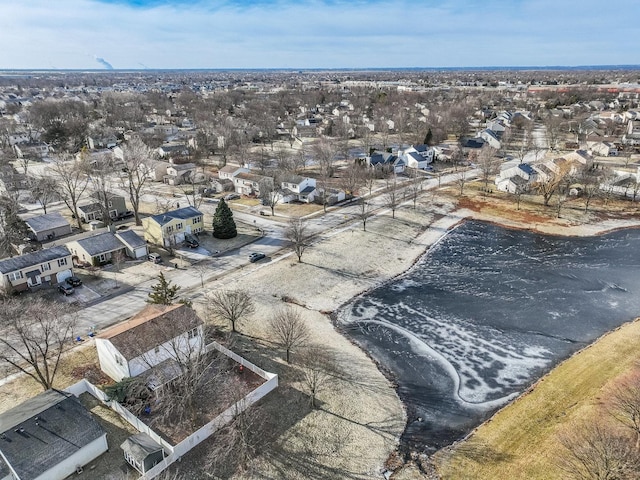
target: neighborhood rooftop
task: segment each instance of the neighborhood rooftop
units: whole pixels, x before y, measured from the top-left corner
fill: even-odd
[[[100,426],[74,396],[54,390],[49,390],[28,400],[12,409],[0,414],[0,452],[20,479],[35,479],[55,465],[68,458],[82,448],[105,434],[104,430]]]
[[[200,211],[193,207],[190,206],[160,214],[154,215],[151,218],[159,224],[163,225],[169,222],[174,219],[188,219],[196,216],[203,215]]]
[[[71,255],[66,246],[58,246],[46,249],[45,249],[19,256],[2,260],[0,260],[0,273],[7,273],[26,268],[30,266],[47,262]]]
[[[89,255],[94,256],[102,253],[115,251],[122,248],[123,244],[119,241],[113,233],[109,232],[105,232],[76,241]]]
[[[108,339],[122,354],[128,360],[132,359],[171,339],[187,330],[197,327],[204,322],[191,310],[183,304],[166,306],[162,305],[149,305],[128,320],[112,327],[99,334],[98,338]]]
[[[26,219],[25,221],[34,232],[40,232],[46,230],[62,227],[69,225],[69,223],[59,212],[51,213],[30,218]]]

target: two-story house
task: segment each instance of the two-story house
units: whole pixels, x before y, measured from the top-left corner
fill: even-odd
[[[204,343],[203,322],[190,307],[182,304],[172,305],[154,305],[146,307],[128,320],[112,327],[99,334],[96,338],[96,348],[101,369],[114,380],[119,381],[126,377],[135,377],[165,362],[182,364],[195,358],[203,351]]]
[[[45,284],[51,285],[60,283],[72,275],[72,255],[65,245],[49,248],[6,259],[0,260],[0,273],[2,277],[2,285],[6,290],[23,291]]]
[[[294,201],[298,201],[306,203],[311,203],[314,201],[316,189],[316,180],[313,178],[305,177],[297,175],[292,175],[287,177],[281,182],[282,192],[282,202],[287,203]]]
[[[94,203],[78,206],[78,210],[82,221],[86,223],[96,220],[103,220],[106,213],[113,220],[120,218],[128,213],[125,198],[119,195],[108,192],[106,194],[98,191],[90,195],[92,199],[96,200]]]
[[[171,163],[167,166],[166,173],[163,179],[163,182],[170,185],[179,185],[192,182],[192,177],[195,173],[196,164],[192,163],[176,164]]]
[[[238,173],[233,178],[234,188],[237,193],[250,196],[260,196],[260,191],[262,186],[267,184],[271,187],[273,187],[273,179],[274,178],[262,175],[249,173]]]
[[[193,207],[187,207],[144,218],[142,222],[145,240],[153,244],[161,245],[165,247],[173,247],[185,241],[185,233],[195,234],[204,231],[203,213]]]

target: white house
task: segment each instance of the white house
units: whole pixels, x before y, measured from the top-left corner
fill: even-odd
[[[222,180],[223,179],[227,179],[231,180],[240,173],[249,173],[249,169],[243,167],[232,165],[226,165],[218,170],[218,178]]]
[[[314,201],[316,189],[316,180],[312,178],[295,175],[291,175],[283,180],[281,184],[282,190],[282,199],[283,203],[288,203],[294,201],[298,201],[306,203],[310,203]]]
[[[501,144],[497,133],[490,129],[484,129],[477,134],[478,137],[483,139],[487,144],[493,148],[498,149],[500,148]]]
[[[135,377],[161,364],[171,363],[182,364],[201,352],[204,344],[203,322],[192,309],[185,305],[159,305],[151,304],[126,321],[108,329],[96,336],[96,346],[101,369],[114,380],[119,381],[126,377]]]
[[[513,193],[521,193],[527,190],[531,185],[537,181],[538,173],[532,166],[526,163],[522,163],[513,167],[502,170],[496,177],[495,182],[497,190]]]
[[[47,390],[0,415],[0,455],[4,463],[0,461],[0,479],[5,480],[62,480],[77,472],[108,450],[106,432],[74,395],[54,390]]]

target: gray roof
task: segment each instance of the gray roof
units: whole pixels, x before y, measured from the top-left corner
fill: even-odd
[[[118,232],[114,235],[122,240],[128,247],[133,248],[137,248],[146,245],[146,242],[142,238],[137,235],[135,231],[131,230],[126,230],[124,231]]]
[[[186,207],[161,214],[151,216],[151,218],[159,224],[163,225],[174,219],[187,219],[203,215],[200,211],[193,207],[189,206],[190,207]]]
[[[532,166],[526,163],[522,163],[518,165],[518,168],[527,174],[532,175],[536,173],[536,172]]]
[[[78,209],[85,214],[88,213],[100,211],[102,210],[102,205],[99,203],[90,203],[92,204],[78,206]]]
[[[24,220],[27,224],[35,233],[67,226],[70,226],[69,222],[58,212],[47,214],[34,217]]]
[[[86,409],[82,406],[77,398],[69,394],[53,390],[49,390],[0,415],[0,451],[21,479],[31,479],[37,477],[69,457],[88,444],[106,433]]]
[[[138,462],[142,462],[147,456],[156,452],[163,448],[149,436],[145,433],[139,433],[129,437],[120,445],[123,451],[130,453]]]
[[[79,240],[77,242],[89,255],[94,256],[119,250],[124,248],[124,246],[112,232],[105,232],[97,235]]]
[[[66,246],[59,246],[45,249],[19,256],[2,260],[0,260],[0,273],[7,273],[23,269],[28,267],[37,265],[71,255]]]

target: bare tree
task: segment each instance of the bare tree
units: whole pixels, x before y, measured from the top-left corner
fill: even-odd
[[[400,196],[400,192],[396,174],[394,172],[390,177],[386,179],[386,186],[385,201],[386,205],[392,212],[392,218],[396,219],[395,218],[395,213],[401,201]]]
[[[112,253],[111,258],[111,262],[113,266],[114,274],[114,279],[115,287],[118,288],[118,274],[121,270],[126,260],[126,256],[123,250],[119,250]]]
[[[461,170],[455,175],[454,182],[458,187],[459,191],[459,195],[462,196],[464,192],[465,187],[468,182],[468,173],[465,169]]]
[[[247,317],[255,312],[255,307],[252,299],[246,291],[240,290],[217,290],[209,293],[206,297],[206,304],[209,312],[213,316],[229,322],[233,332],[238,332],[237,328],[238,324],[243,317]]]
[[[138,137],[133,137],[130,141],[125,144],[122,149],[123,152],[124,166],[119,173],[123,187],[127,189],[134,214],[136,225],[142,224],[139,212],[140,208],[140,200],[145,191],[149,181],[151,171],[155,162],[152,158],[151,149]]]
[[[585,206],[585,213],[586,213],[592,200],[599,195],[601,191],[600,187],[603,179],[603,172],[592,167],[581,170],[578,179],[582,185],[582,197],[584,198]]]
[[[109,204],[112,196],[112,175],[117,172],[117,167],[115,161],[111,155],[106,153],[99,156],[95,163],[89,164],[85,158],[81,160],[85,172],[89,177],[90,181],[89,184],[92,191],[100,206],[102,220],[107,226],[111,225],[112,221]]]
[[[262,203],[262,205],[267,206],[271,209],[272,216],[275,215],[275,207],[281,201],[282,190],[277,178],[272,179],[266,178],[259,182],[259,197]]]
[[[308,393],[310,400],[310,404],[313,409],[318,408],[317,399],[318,394],[330,387],[335,378],[335,362],[329,353],[326,348],[322,348],[319,346],[315,345],[308,347],[303,351],[300,362],[300,366],[302,373],[302,384],[304,389]]]
[[[363,183],[362,169],[365,168],[355,163],[350,163],[346,169],[342,170],[342,175],[340,179],[340,185],[348,198],[352,198],[359,193],[359,190]]]
[[[582,480],[631,480],[637,478],[637,473],[640,466],[638,455],[629,439],[599,421],[576,425],[558,435],[559,441],[563,448],[556,460],[557,466],[572,478]]]
[[[78,204],[88,185],[89,179],[80,166],[68,155],[62,155],[54,158],[53,164],[48,169],[57,183],[57,192],[71,212],[76,221],[78,228],[82,230],[82,223],[78,209]]]
[[[47,207],[59,198],[57,190],[58,185],[55,178],[48,176],[41,177],[35,177],[30,179],[29,185],[32,196],[42,207],[44,214],[47,214]]]
[[[480,151],[477,158],[477,162],[481,173],[481,177],[484,184],[484,189],[485,195],[488,190],[488,185],[491,178],[499,172],[500,164],[500,160],[496,155],[497,151],[495,148],[485,145]]]
[[[285,350],[287,363],[290,363],[290,356],[291,350],[295,349],[305,344],[309,338],[309,330],[300,313],[288,306],[277,311],[270,321],[270,326],[277,343]]]
[[[298,258],[298,262],[301,262],[301,258],[304,252],[310,244],[309,243],[309,235],[307,221],[301,217],[292,217],[289,221],[284,233],[286,239],[291,242],[294,251]]]
[[[534,188],[543,196],[543,201],[545,206],[549,206],[549,203],[553,195],[561,188],[570,172],[570,166],[566,164],[562,164],[557,167],[555,172],[547,177],[540,180],[534,184]]]
[[[616,380],[615,384],[606,402],[607,411],[621,424],[630,430],[635,436],[635,448],[640,451],[640,370],[636,370]]]
[[[366,231],[366,226],[367,220],[373,215],[368,202],[364,198],[359,201],[360,210],[357,214],[358,218],[362,221],[363,225],[363,230]]]
[[[77,320],[76,315],[60,304],[45,301],[41,299],[32,299],[27,303],[12,299],[5,299],[0,306],[0,314],[4,331],[0,337],[0,361],[16,371],[21,372],[32,378],[46,390],[53,387],[63,351],[73,340],[74,330]]]

